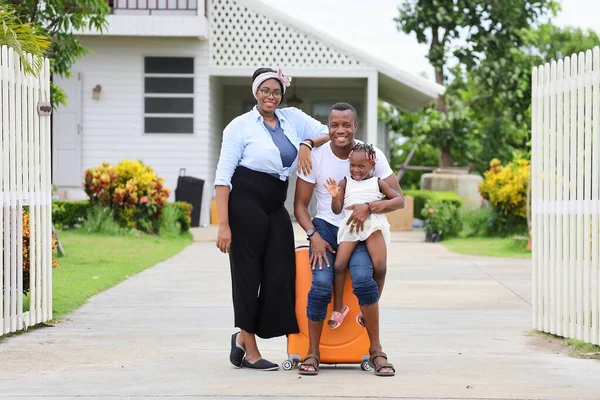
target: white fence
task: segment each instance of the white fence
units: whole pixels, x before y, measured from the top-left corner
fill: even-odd
[[[13,51],[4,46],[1,50],[0,63],[0,174],[0,219],[2,251],[0,255],[0,335],[20,330],[52,318],[52,250],[51,217],[50,143],[50,117],[38,110],[39,102],[50,103],[50,85],[49,62],[45,60],[44,67],[37,78],[22,73],[19,59]],[[28,207],[30,236],[29,257],[29,276],[30,292],[23,294],[23,219],[24,207]]]
[[[590,52],[575,54],[562,60],[533,69],[532,100],[532,175],[533,303],[533,327],[538,330],[599,345],[600,276],[599,271],[600,101],[600,48],[596,47]]]

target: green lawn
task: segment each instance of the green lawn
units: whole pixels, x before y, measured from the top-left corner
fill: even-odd
[[[53,270],[53,300],[54,318],[58,318],[78,308],[90,297],[138,273],[143,270],[171,257],[193,242],[193,238],[189,233],[179,237],[169,238],[150,236],[133,237],[127,236],[110,236],[95,234],[87,234],[74,230],[59,232],[59,238],[67,255],[57,259],[61,266]]]
[[[516,240],[511,237],[503,238],[488,238],[472,237],[470,238],[455,238],[444,240],[441,242],[449,251],[461,254],[498,257],[523,258],[527,258],[531,257],[531,252],[526,249],[526,240]]]

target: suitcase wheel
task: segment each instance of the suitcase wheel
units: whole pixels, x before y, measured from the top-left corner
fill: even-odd
[[[287,371],[291,370],[299,364],[301,360],[300,356],[296,354],[290,354],[288,359],[282,362],[282,368]]]
[[[294,363],[290,360],[289,359],[284,361],[283,360],[282,367],[285,371],[289,371],[290,370],[294,367]]]
[[[361,363],[361,369],[364,371],[368,372],[372,370],[371,366],[369,364],[368,360],[363,360]]]

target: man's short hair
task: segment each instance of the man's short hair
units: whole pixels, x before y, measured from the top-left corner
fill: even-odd
[[[348,110],[352,111],[353,114],[355,119],[355,123],[358,119],[358,117],[356,109],[350,104],[345,102],[339,102],[332,105],[329,110],[329,114],[333,111],[344,111]]]

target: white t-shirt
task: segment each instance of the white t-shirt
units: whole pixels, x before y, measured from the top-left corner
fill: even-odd
[[[327,178],[331,177],[338,183],[345,177],[349,177],[349,159],[339,159],[333,152],[329,142],[319,147],[313,149],[311,153],[312,166],[312,170],[309,175],[305,175],[298,171],[297,176],[307,182],[315,184],[314,192],[317,200],[317,213],[315,217],[322,219],[338,227],[341,221],[344,217],[344,213],[336,214],[331,210],[331,196],[325,186]],[[383,180],[393,174],[392,170],[387,159],[382,151],[375,147],[376,155],[375,175]]]

